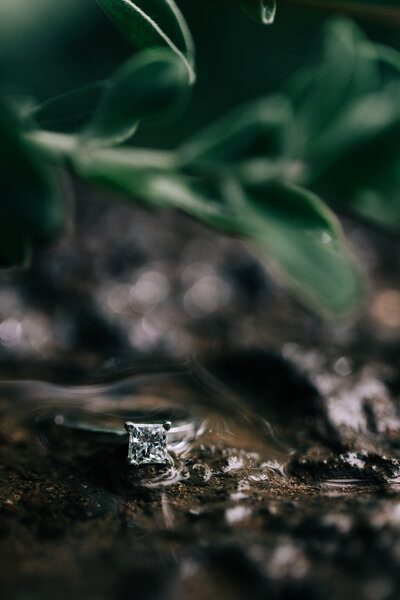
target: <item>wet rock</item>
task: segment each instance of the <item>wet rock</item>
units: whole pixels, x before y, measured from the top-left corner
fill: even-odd
[[[325,458],[309,455],[303,455],[299,458],[294,458],[286,468],[292,476],[297,477],[311,485],[315,485],[321,483],[331,487],[345,487],[354,488],[372,485],[384,486],[396,480],[400,471],[400,462],[393,457],[388,458],[368,453],[364,452],[352,452],[336,455],[326,453]]]
[[[350,449],[359,451],[384,447],[389,448],[395,448],[400,447],[400,420],[398,412],[398,408],[383,382],[362,371],[358,377],[350,378],[346,381],[338,380],[331,391],[323,395],[322,400],[329,424],[337,433],[338,437],[343,445]]]

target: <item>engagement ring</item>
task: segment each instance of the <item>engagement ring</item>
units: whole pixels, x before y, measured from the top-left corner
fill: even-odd
[[[201,433],[202,428],[198,419],[182,416],[178,410],[168,411],[165,418],[160,418],[165,414],[147,415],[137,413],[130,415],[128,420],[122,416],[106,414],[87,409],[66,408],[56,411],[54,407],[37,410],[33,421],[45,445],[54,446],[69,438],[74,442],[76,450],[77,439],[87,443],[92,447],[96,444],[127,444],[127,461],[129,465],[136,467],[147,465],[162,465],[166,466],[174,464],[171,453],[182,454],[193,440]]]

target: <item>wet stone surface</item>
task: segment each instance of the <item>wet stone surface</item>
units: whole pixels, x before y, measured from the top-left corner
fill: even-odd
[[[371,299],[358,316],[330,323],[302,308],[272,282],[264,266],[247,252],[238,240],[229,240],[175,214],[158,216],[125,207],[111,209],[105,198],[88,199],[78,207],[76,231],[69,234],[56,249],[40,253],[28,273],[11,272],[1,275],[0,302],[0,576],[2,595],[6,600],[70,600],[73,596],[87,600],[121,600],[134,595],[135,600],[265,600],[397,600],[400,580],[400,457],[399,368],[400,314],[396,276],[400,266],[399,244],[349,223],[347,232],[371,281]],[[117,407],[128,413],[138,405],[155,408],[166,402],[195,412],[203,427],[198,439],[175,450],[171,467],[148,466],[135,469],[126,465],[127,445],[99,444],[58,434],[57,424],[45,431],[35,426],[34,411],[44,405],[60,416],[65,405],[109,413]],[[193,356],[184,373],[167,361],[176,356]],[[150,366],[143,360],[163,356]]]

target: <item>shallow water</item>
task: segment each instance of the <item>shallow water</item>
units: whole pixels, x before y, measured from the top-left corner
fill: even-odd
[[[334,454],[327,460],[302,458],[302,451],[285,421],[285,413],[275,414],[276,420],[265,418],[269,410],[251,399],[251,380],[248,385],[250,392],[240,383],[235,390],[235,375],[225,380],[225,367],[205,365],[194,359],[186,361],[144,361],[132,364],[113,358],[102,369],[88,375],[83,384],[24,380],[0,382],[0,396],[11,398],[18,408],[21,424],[27,425],[49,453],[79,458],[105,451],[111,456],[114,446],[122,446],[122,450],[114,459],[116,469],[126,469],[126,478],[138,485],[161,490],[184,481],[188,484],[199,485],[220,477],[230,477],[230,493],[242,494],[244,489],[278,488],[282,491],[300,483],[303,492],[330,494],[335,490],[339,492],[368,492],[384,488],[399,489],[398,463],[393,457],[391,465],[368,464],[368,451]],[[173,461],[170,466],[125,467],[127,443],[123,422],[129,420],[147,422],[167,420],[178,423],[183,419],[192,424],[194,436],[168,445]],[[346,409],[352,415],[364,389],[370,391],[371,386],[362,381],[342,393],[351,400],[340,408],[344,416],[337,425],[332,415],[336,415],[337,394],[328,390],[325,402],[328,415],[337,426],[353,424],[346,418]],[[377,445],[376,434],[368,436],[365,430],[360,438],[376,451]],[[309,423],[310,419],[301,419],[298,424]],[[268,409],[270,398],[265,403]]]
[[[246,477],[249,482],[264,482],[273,477],[286,478],[285,465],[292,451],[275,436],[272,424],[250,407],[244,399],[225,386],[202,367],[181,363],[156,364],[144,363],[141,370],[139,365],[122,369],[119,365],[97,372],[87,379],[97,381],[80,385],[66,385],[41,381],[9,381],[0,383],[0,395],[12,398],[18,403],[21,417],[33,430],[50,452],[70,452],[77,454],[92,442],[94,452],[98,444],[115,443],[115,431],[123,433],[123,422],[147,415],[148,422],[166,417],[172,421],[183,416],[195,424],[195,438],[172,446],[173,463],[170,468],[160,467],[141,468],[140,481],[143,486],[158,487],[172,486],[182,480],[207,481],[216,476],[234,472],[237,477]],[[73,420],[75,425],[72,443],[65,431],[66,422]],[[91,429],[105,428],[101,440],[91,441]]]

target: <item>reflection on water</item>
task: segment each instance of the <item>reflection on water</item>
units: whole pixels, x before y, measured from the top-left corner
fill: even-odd
[[[374,482],[364,479],[352,478],[348,478],[333,478],[322,480],[321,484],[323,488],[324,487],[330,488],[351,489],[355,488],[358,489],[366,489],[370,488],[374,486]]]
[[[247,377],[255,372],[246,372],[247,388],[235,375],[238,370],[246,368],[243,362],[205,365],[193,359],[186,361],[168,360],[132,362],[111,358],[100,371],[87,375],[87,381],[79,385],[20,380],[0,383],[0,396],[15,400],[23,420],[33,427],[48,451],[77,461],[88,460],[89,469],[101,465],[103,470],[118,473],[122,482],[130,482],[132,486],[164,490],[169,487],[183,485],[195,490],[207,486],[222,487],[230,498],[240,500],[255,492],[273,489],[285,492],[297,485],[303,492],[329,495],[375,491],[384,487],[396,491],[400,485],[398,463],[396,459],[366,450],[331,453],[328,458],[317,444],[308,457],[306,447],[298,447],[298,438],[285,435],[291,428],[285,424],[286,408],[276,410],[280,401],[272,395],[272,384],[265,390],[265,370],[261,379]],[[140,422],[172,421],[168,449],[173,459],[171,466],[150,466],[137,468],[126,465],[127,439],[123,423],[128,420]],[[367,416],[359,407],[360,399],[376,390],[375,380],[365,379],[345,389],[342,396],[328,386],[324,398],[327,418],[338,428],[344,423],[349,432],[354,425],[356,413],[365,420]],[[340,373],[334,377],[336,384],[346,377],[349,363],[340,358],[334,363]],[[173,427],[187,431],[191,434],[172,441]],[[257,404],[250,396],[259,386],[263,401]],[[371,441],[367,425],[362,439],[374,449]],[[295,427],[308,426],[303,415]],[[395,422],[390,412],[388,424]],[[387,398],[380,393],[380,404]],[[285,372],[279,371],[277,376],[280,380]]]
[[[241,398],[218,382],[199,365],[173,361],[160,363],[153,362],[125,365],[116,360],[108,364],[84,385],[65,385],[40,381],[13,381],[0,383],[0,392],[14,398],[24,409],[24,418],[35,426],[40,438],[51,452],[68,448],[69,453],[87,452],[88,445],[94,449],[99,440],[89,437],[95,431],[102,434],[101,443],[122,441],[124,422],[140,415],[147,417],[148,421],[167,418],[174,424],[185,415],[185,419],[195,423],[195,433],[190,440],[183,440],[170,446],[174,460],[170,468],[160,467],[140,468],[140,472],[128,471],[128,478],[132,477],[143,486],[161,488],[190,480],[197,485],[206,483],[214,477],[234,473],[251,481],[267,481],[271,477],[285,477],[284,466],[290,452],[275,436],[271,424],[248,405],[245,398]],[[66,433],[72,433],[72,444]]]

